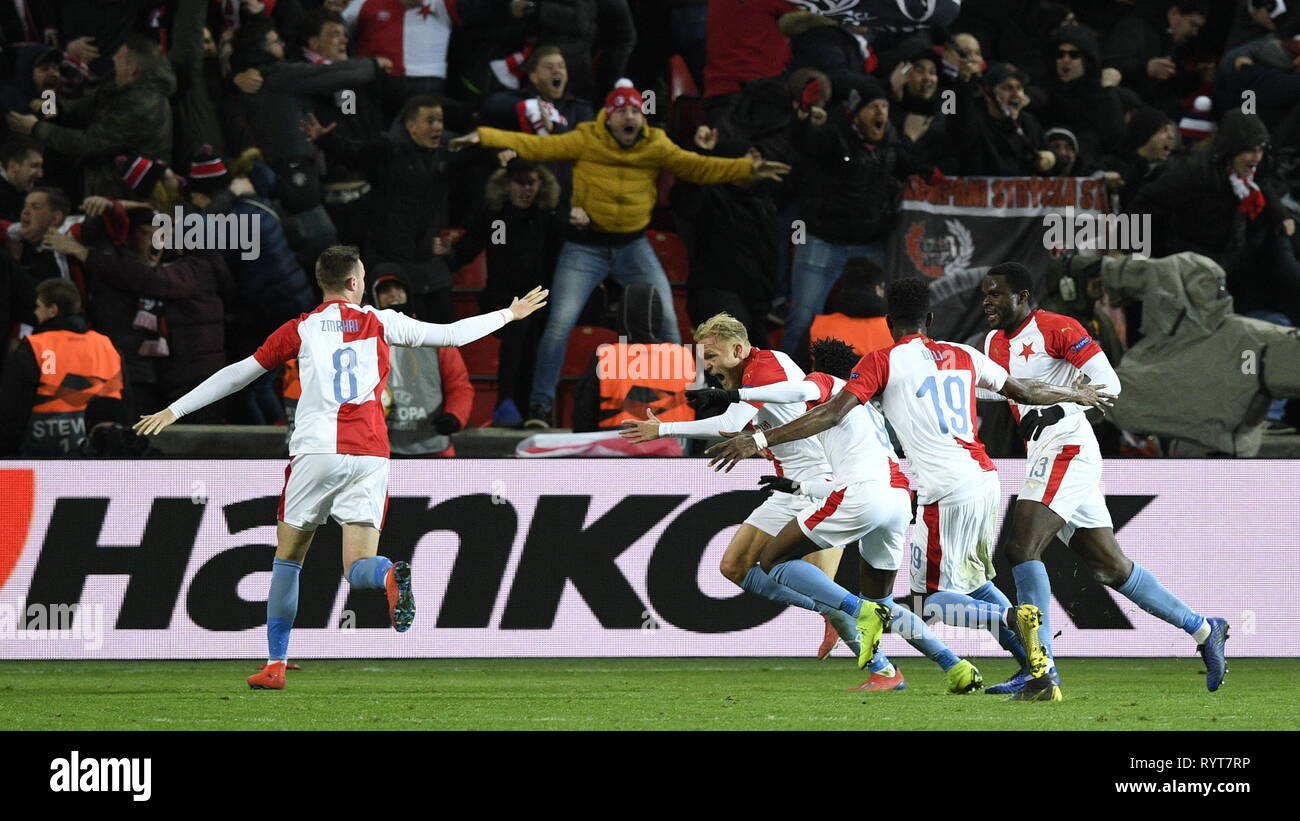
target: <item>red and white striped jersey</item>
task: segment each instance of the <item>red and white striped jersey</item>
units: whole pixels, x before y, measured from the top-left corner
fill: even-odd
[[[1035,379],[1056,386],[1070,386],[1078,376],[1079,369],[1094,356],[1104,355],[1099,345],[1074,318],[1042,310],[1034,310],[1019,326],[1008,331],[1001,329],[992,331],[985,336],[984,347],[986,355],[1018,379]],[[1040,406],[1026,406],[1008,399],[1013,414],[1018,422],[1024,412]],[[1060,403],[1067,415],[1083,413],[1087,407],[1073,403]]]
[[[381,399],[390,370],[390,345],[419,346],[425,337],[425,325],[399,312],[334,300],[289,321],[272,333],[253,356],[268,371],[296,357],[301,387],[289,449],[291,455],[330,453],[390,457],[389,440]]]
[[[939,342],[916,333],[902,338],[895,346],[870,353],[858,362],[845,387],[865,404],[880,394],[885,413],[903,445],[922,503],[927,504],[944,499],[961,499],[968,491],[975,492],[982,487],[982,473],[996,470],[977,435],[975,409],[975,388],[999,391],[1008,377],[1007,371],[974,348],[959,343]]]
[[[456,0],[424,0],[422,4],[408,9],[397,0],[352,0],[342,13],[345,24],[356,43],[358,57],[386,57],[393,61],[392,75],[397,76],[446,78],[448,48],[452,27],[460,23]]]
[[[814,437],[771,446],[767,452],[771,454],[777,475],[786,476],[801,482],[830,478],[831,473],[822,444]],[[745,363],[741,384],[745,388],[764,386],[782,382],[803,380],[805,374],[784,352],[753,348]],[[808,406],[801,403],[778,404],[748,401],[759,410],[750,425],[753,429],[767,431],[786,423],[803,414]]]
[[[911,489],[906,476],[901,472],[883,416],[868,402],[855,407],[836,425],[816,435],[822,445],[837,487],[862,482],[887,482],[893,487]],[[818,371],[808,375],[806,380],[821,389],[818,399],[808,401],[806,406],[809,410],[827,401],[846,386],[845,380]]]

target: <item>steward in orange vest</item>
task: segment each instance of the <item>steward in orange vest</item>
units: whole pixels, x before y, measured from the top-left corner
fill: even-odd
[[[122,398],[123,382],[121,358],[108,337],[87,328],[75,286],[68,280],[51,279],[41,282],[36,289],[36,316],[41,324],[8,356],[0,389],[0,455],[30,457],[75,455],[86,434],[84,412],[88,402],[94,397]]]
[[[599,347],[575,389],[573,428],[575,432],[588,432],[603,429],[618,429],[624,421],[644,420],[648,408],[662,421],[692,421],[696,413],[685,400],[684,389],[696,377],[696,363],[691,346],[661,342],[662,308],[652,284],[636,283],[624,290],[620,321],[623,338],[620,342]]]

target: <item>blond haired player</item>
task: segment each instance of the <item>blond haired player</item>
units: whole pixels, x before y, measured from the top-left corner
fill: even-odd
[[[757,563],[764,547],[796,514],[809,499],[801,494],[773,493],[750,514],[730,542],[719,565],[722,575],[743,589],[768,599],[820,612],[855,654],[859,653],[856,622],[844,614],[774,581]],[[755,348],[750,344],[744,324],[726,312],[712,316],[695,328],[694,334],[706,372],[719,378],[726,388],[753,387],[804,379],[804,372],[783,352]],[[767,404],[756,401],[731,403],[722,415],[688,422],[661,423],[651,412],[646,421],[625,423],[622,435],[635,443],[666,436],[713,438],[751,426],[757,429],[771,428],[794,418],[804,411],[802,405]],[[772,449],[769,453],[777,473],[810,485],[831,481],[831,470],[820,442],[811,439]],[[812,563],[832,575],[842,553],[842,546],[808,556]],[[826,656],[835,642],[823,643],[818,657]]]

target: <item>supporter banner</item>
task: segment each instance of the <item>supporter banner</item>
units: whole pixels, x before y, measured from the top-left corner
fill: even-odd
[[[1106,212],[1108,199],[1104,183],[1098,178],[950,178],[931,186],[915,178],[905,186],[899,220],[889,239],[889,279],[923,276],[939,279],[970,269],[986,267],[1009,261],[1019,261],[1031,269],[1039,286],[1053,254],[1045,248],[1045,216],[1070,210],[1072,226]],[[988,329],[977,290],[978,279],[961,278],[936,288],[935,321],[931,334],[936,338],[963,341]]]
[[[412,631],[399,635],[388,627],[385,599],[378,591],[352,592],[341,578],[339,528],[322,527],[301,574],[301,599],[291,646],[292,657],[621,656],[809,656],[823,635],[820,616],[741,593],[717,572],[722,551],[737,526],[764,495],[752,489],[765,466],[754,459],[725,476],[709,472],[703,460],[610,460],[540,461],[405,460],[392,462],[391,499],[381,551],[413,563],[419,613]],[[12,462],[0,471],[0,659],[264,658],[264,620],[283,461],[140,462]],[[1232,656],[1300,655],[1300,616],[1293,604],[1300,572],[1300,509],[1294,504],[1300,461],[1111,461],[1106,467],[1106,492],[1122,546],[1194,608],[1230,619]],[[1190,637],[1141,611],[1120,595],[1097,584],[1064,545],[1056,544],[1047,556],[1057,598],[1052,614],[1058,655],[1193,656]],[[991,636],[943,626],[937,631],[962,655],[1000,655]],[[1004,515],[1022,474],[1022,461],[1000,461]],[[915,655],[899,638],[887,636],[883,649],[899,657]],[[1009,590],[1011,573],[999,556],[999,582]],[[840,576],[856,577],[856,556],[848,556]],[[907,594],[905,571],[896,592]]]

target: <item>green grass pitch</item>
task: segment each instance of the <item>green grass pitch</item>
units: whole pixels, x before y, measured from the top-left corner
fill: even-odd
[[[916,658],[901,660],[910,687],[906,692],[854,693],[842,691],[864,679],[850,660],[695,658],[581,659],[303,660],[304,671],[291,671],[285,692],[250,691],[242,680],[258,666],[250,661],[0,662],[0,729],[108,730],[299,729],[582,729],[715,730],[774,729],[1185,730],[1300,729],[1294,698],[1300,659],[1230,659],[1230,674],[1218,693],[1206,692],[1199,659],[1105,659],[1063,660],[1065,702],[1054,704],[1009,703],[984,693],[945,696],[939,668]],[[1010,675],[1012,664],[1004,659],[974,659],[990,685]]]

